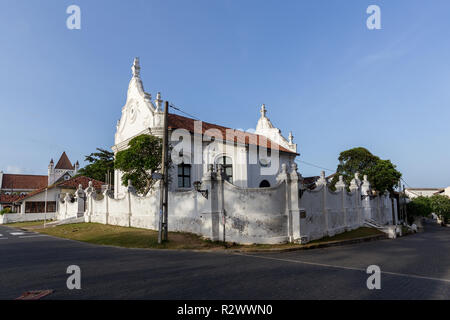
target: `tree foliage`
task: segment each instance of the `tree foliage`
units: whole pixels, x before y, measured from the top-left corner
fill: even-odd
[[[162,150],[163,144],[162,139],[151,135],[141,135],[134,138],[130,141],[126,150],[120,151],[116,154],[115,167],[123,172],[122,179],[122,184],[127,185],[129,179],[140,195],[141,194],[146,195],[150,190],[156,181],[152,177],[152,173],[161,169]]]
[[[368,169],[368,179],[373,189],[381,192],[386,191],[390,193],[394,192],[394,188],[398,186],[398,182],[402,176],[400,172],[396,170],[396,165],[392,164],[390,160],[381,160],[380,158],[374,166]]]
[[[437,215],[446,223],[450,220],[450,199],[448,196],[442,195],[433,195],[430,199],[431,208],[433,212]]]
[[[450,198],[444,195],[434,195],[431,197],[425,197],[421,196],[413,199],[407,204],[407,209],[408,217],[424,217],[434,213],[439,216],[442,221],[446,224],[450,219]]]
[[[77,175],[82,175],[94,179],[101,181],[105,181],[105,177],[110,173],[114,173],[114,153],[100,148],[96,148],[97,152],[92,153],[84,158],[89,164],[83,168],[79,170]],[[111,183],[114,184],[114,174],[112,174],[112,179]]]
[[[341,152],[338,159],[339,163],[337,167],[336,173],[331,183],[333,189],[339,178],[339,175],[342,175],[346,184],[349,185],[351,181],[354,177],[355,173],[359,172],[361,176],[367,175],[369,181],[373,189],[379,192],[393,192],[394,188],[398,185],[398,182],[401,177],[401,173],[396,170],[396,166],[389,160],[383,160],[373,154],[368,150],[362,147],[358,147]]]
[[[419,217],[425,217],[431,214],[433,210],[431,206],[431,198],[422,196],[413,199],[408,203],[407,204],[407,211],[408,217],[414,218]]]

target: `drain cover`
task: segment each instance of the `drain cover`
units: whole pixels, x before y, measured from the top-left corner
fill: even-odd
[[[44,290],[28,291],[24,293],[19,297],[14,300],[38,300],[54,292],[55,291],[51,289],[49,290]]]

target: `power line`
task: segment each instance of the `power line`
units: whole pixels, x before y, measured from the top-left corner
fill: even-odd
[[[410,188],[412,188],[403,178],[399,178]]]
[[[336,170],[332,170],[327,168],[325,168],[321,166],[306,162],[306,161],[299,160],[295,160],[297,161],[307,165],[309,165],[323,170],[333,172],[333,173],[337,171]]]
[[[190,117],[196,120],[201,121],[200,119],[182,110],[181,108],[177,107],[170,103],[169,106],[170,107]]]

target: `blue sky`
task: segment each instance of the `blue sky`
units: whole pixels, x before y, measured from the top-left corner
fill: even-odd
[[[120,116],[131,74],[130,68],[133,57],[140,56],[144,88],[154,97],[161,90],[162,97],[205,121],[242,129],[255,128],[260,105],[265,102],[271,120],[286,135],[292,130],[303,161],[335,170],[339,153],[352,147],[364,146],[375,154],[396,164],[410,186],[441,187],[450,185],[450,63],[450,19],[450,4],[447,0],[419,1],[406,0],[386,1],[371,0],[237,1],[186,0],[168,1],[131,0],[127,1],[48,0],[44,1],[0,0],[0,171],[45,174],[49,160],[66,151],[71,160],[81,160],[97,147],[108,148],[113,145],[115,125]],[[368,30],[366,9],[371,3],[381,6],[382,30]],[[66,8],[72,4],[80,5],[82,15],[81,30],[68,30]],[[316,175],[322,170],[302,163],[299,169],[304,176]]]

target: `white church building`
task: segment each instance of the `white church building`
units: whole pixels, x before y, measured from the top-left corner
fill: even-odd
[[[387,195],[373,196],[370,184],[366,177],[355,176],[348,187],[341,176],[333,191],[329,187],[329,181],[323,171],[312,189],[305,187],[305,181],[299,171],[294,159],[299,155],[291,133],[286,139],[267,117],[267,109],[262,105],[255,132],[250,133],[200,121],[172,113],[168,114],[169,141],[172,147],[171,156],[173,165],[170,170],[171,180],[168,195],[168,231],[190,232],[212,240],[247,244],[260,243],[307,242],[369,225],[383,230],[391,237],[396,237],[399,228],[396,202]],[[126,186],[121,183],[122,172],[115,170],[115,195],[106,188],[103,192],[91,182],[88,187],[80,185],[74,194],[67,193],[58,203],[57,219],[62,220],[92,222],[157,230],[159,226],[160,210],[160,190],[157,184],[147,195],[139,195],[129,181]],[[115,153],[127,148],[130,140],[141,134],[163,136],[163,102],[158,92],[155,101],[144,89],[140,74],[139,60],[135,59],[132,68],[132,75],[121,117],[117,124],[113,149]]]
[[[293,165],[297,152],[297,145],[293,143],[292,132],[287,139],[281,134],[281,130],[273,126],[267,115],[266,106],[262,105],[255,133],[241,131],[210,123],[197,121],[194,119],[171,113],[168,114],[169,139],[176,152],[172,152],[172,160],[174,164],[170,171],[172,178],[171,190],[193,188],[193,181],[200,181],[209,165],[222,165],[227,176],[227,180],[237,186],[253,188],[260,187],[269,187],[276,184],[276,177],[283,164]],[[139,135],[146,134],[162,137],[164,125],[163,103],[160,92],[156,95],[156,99],[152,101],[151,94],[145,92],[140,74],[139,58],[136,58],[132,66],[132,77],[128,87],[126,102],[122,109],[122,115],[117,124],[115,136],[115,144],[112,148],[115,153],[127,148],[130,140]],[[121,173],[116,170],[115,175],[115,196],[118,197],[126,191],[126,187],[121,184]],[[177,144],[181,136],[183,137],[183,146]]]

